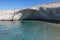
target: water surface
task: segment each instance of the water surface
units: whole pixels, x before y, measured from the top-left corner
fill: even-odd
[[[23,22],[17,21],[0,21],[0,40],[60,40],[60,27],[58,27],[52,23],[45,22],[39,21],[21,21]]]

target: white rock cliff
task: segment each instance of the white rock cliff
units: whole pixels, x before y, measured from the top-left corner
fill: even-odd
[[[4,11],[0,11],[0,20],[19,20],[22,15],[21,13],[14,13],[18,11],[13,10],[2,10]]]
[[[50,3],[37,6],[35,6],[29,9],[32,9],[32,11],[29,11],[26,9],[28,12],[25,13],[26,12],[22,11],[26,14],[25,15],[28,13],[29,15],[28,14],[26,18],[22,18],[25,19],[31,19],[42,20],[40,19],[47,20],[51,20],[52,22],[52,20],[56,21],[60,21],[60,2],[56,2],[54,3]],[[23,16],[23,15],[22,14],[22,16]]]
[[[43,4],[44,5],[35,6],[33,7],[20,10],[4,10],[2,11],[1,9],[0,14],[0,20],[14,20],[27,19],[40,20],[40,19],[47,20],[53,20],[60,21],[60,2],[57,2],[55,3]]]

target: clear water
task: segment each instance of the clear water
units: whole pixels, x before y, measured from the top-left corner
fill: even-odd
[[[56,26],[50,23],[38,21],[21,21],[23,22],[17,21],[0,21],[0,40],[60,40],[60,27],[56,27]]]

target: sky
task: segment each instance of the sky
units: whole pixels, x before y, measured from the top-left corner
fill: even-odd
[[[59,2],[60,0],[0,0],[0,10],[4,10],[13,9],[19,9],[26,8],[34,6],[37,6],[41,4],[44,4],[52,2]]]

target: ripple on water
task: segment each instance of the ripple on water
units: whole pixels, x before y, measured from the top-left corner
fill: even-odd
[[[0,40],[60,40],[60,27],[56,27],[53,23],[49,23],[40,21],[21,21],[23,22],[17,21],[1,21],[0,24]]]

